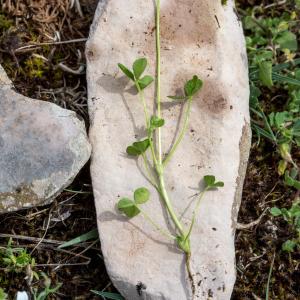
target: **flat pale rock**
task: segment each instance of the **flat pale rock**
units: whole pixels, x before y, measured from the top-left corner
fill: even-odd
[[[202,201],[199,215],[191,239],[193,280],[196,285],[196,294],[192,296],[191,282],[187,275],[184,255],[176,249],[175,245],[155,231],[140,215],[129,221],[117,213],[115,205],[120,197],[131,197],[136,188],[144,186],[151,190],[151,201],[144,205],[144,210],[149,213],[156,222],[172,231],[172,226],[164,213],[159,197],[141,173],[142,163],[127,157],[125,150],[130,143],[145,137],[143,111],[132,85],[118,69],[117,62],[130,66],[136,58],[147,57],[150,65],[145,73],[155,75],[155,50],[154,1],[112,0],[99,3],[86,51],[88,62],[87,74],[91,123],[90,138],[93,148],[91,170],[102,249],[108,272],[114,284],[127,300],[150,299],[161,300],[214,299],[221,300],[230,299],[236,277],[234,240],[235,228],[250,145],[249,109],[248,104],[249,94],[247,60],[242,27],[235,12],[233,1],[229,0],[226,6],[221,6],[221,1],[162,0],[161,22],[162,48],[162,83],[163,115],[166,123],[163,129],[163,149],[167,152],[178,130],[182,106],[169,102],[167,95],[173,95],[196,73],[204,82],[204,90],[193,100],[190,130],[166,170],[168,191],[178,214],[183,213],[189,204],[194,205],[195,195],[203,186],[202,179],[204,175],[210,174],[225,182],[225,188],[207,193]],[[154,97],[154,87],[145,90],[148,108],[152,112]],[[192,208],[182,218],[186,225],[190,223]]]
[[[78,119],[75,113],[48,102],[31,99],[14,92],[11,82],[0,65],[0,213],[22,209],[49,203],[60,192],[71,183],[74,178],[90,157],[91,148],[87,138],[84,122]]]

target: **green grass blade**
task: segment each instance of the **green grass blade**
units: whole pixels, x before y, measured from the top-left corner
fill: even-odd
[[[283,63],[273,66],[273,71],[276,72],[288,69],[291,67],[294,67],[300,64],[300,58],[296,59],[292,62]]]
[[[64,248],[78,244],[92,239],[97,239],[98,237],[98,233],[97,229],[94,229],[89,232],[84,234],[69,241],[57,247],[60,248]]]
[[[257,132],[258,135],[263,136],[266,138],[267,138],[273,142],[274,142],[274,139],[272,135],[264,129],[263,129],[257,125],[253,123],[252,124],[253,129]]]
[[[274,253],[270,268],[268,276],[268,278],[266,290],[266,295],[265,300],[269,300],[270,285],[272,276],[273,269],[275,258],[275,253]]]
[[[119,294],[107,292],[104,292],[93,290],[90,291],[97,295],[101,296],[105,299],[116,300],[126,300]]]
[[[299,80],[286,76],[273,72],[272,74],[273,80],[277,82],[291,84],[296,86],[300,86],[300,80]]]
[[[290,62],[279,64],[273,66],[273,72],[277,72],[289,69],[290,67],[294,67],[300,64],[300,58],[299,58],[297,59],[296,59],[292,62]],[[258,77],[259,71],[257,67],[249,67],[249,76],[251,79],[252,80],[258,80]]]

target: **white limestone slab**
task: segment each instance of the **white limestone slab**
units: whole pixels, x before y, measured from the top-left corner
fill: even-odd
[[[225,183],[225,187],[219,191],[209,192],[203,200],[196,226],[191,238],[193,279],[196,284],[196,294],[192,297],[191,284],[186,272],[184,255],[156,231],[140,216],[129,221],[117,213],[115,206],[120,197],[130,197],[135,189],[142,186],[150,188],[152,196],[144,208],[162,227],[173,229],[163,212],[160,199],[143,176],[136,160],[128,158],[125,152],[126,147],[134,141],[145,137],[142,108],[129,82],[118,69],[117,62],[130,66],[137,57],[147,57],[151,64],[146,73],[155,74],[155,48],[154,1],[112,0],[99,3],[86,48],[89,109],[91,121],[90,138],[93,147],[91,170],[102,249],[107,269],[112,281],[127,300],[148,299],[163,300],[206,299],[226,300],[230,298],[235,280],[235,259],[234,238],[235,228],[250,145],[249,111],[248,102],[249,94],[247,60],[242,28],[234,9],[233,1],[229,0],[226,6],[221,6],[221,1],[203,0],[162,0],[161,24],[162,38],[162,94],[164,101],[163,115],[166,121],[163,131],[163,147],[166,154],[176,134],[182,106],[170,104],[166,96],[175,94],[192,75],[197,74],[204,82],[204,88],[193,102],[190,130],[166,171],[168,189],[177,212],[183,212],[201,186],[200,182],[204,175],[212,174]],[[149,110],[153,109],[154,88],[145,90]],[[182,218],[187,225],[191,219],[191,210]]]

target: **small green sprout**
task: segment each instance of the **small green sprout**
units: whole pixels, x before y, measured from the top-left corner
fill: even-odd
[[[52,295],[58,291],[62,285],[61,283],[57,284],[55,287],[51,287],[51,281],[50,279],[45,273],[41,272],[41,275],[44,279],[44,287],[42,291],[40,291],[36,288],[33,289],[33,299],[36,300],[44,300],[48,299],[48,296]]]
[[[2,249],[0,247],[0,264],[4,266],[6,272],[17,273],[26,272],[26,268],[29,267],[33,268],[35,264],[35,259],[29,254],[28,254],[26,249],[22,248],[16,248],[12,246],[12,239],[10,239],[6,247]]]
[[[297,236],[296,238],[289,240],[285,241],[282,245],[282,250],[286,252],[294,252],[297,247],[300,249],[300,201],[296,201],[289,209],[285,208],[279,209],[281,208],[275,207],[271,208],[270,213],[275,217],[282,217],[286,222],[292,226]]]

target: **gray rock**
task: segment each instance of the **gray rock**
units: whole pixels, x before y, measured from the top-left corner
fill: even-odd
[[[191,283],[186,271],[184,255],[177,250],[175,246],[157,232],[140,215],[129,221],[116,212],[115,206],[120,196],[130,197],[135,189],[142,186],[150,187],[151,199],[143,208],[164,228],[173,229],[164,213],[157,193],[149,184],[138,167],[141,162],[126,157],[125,148],[134,141],[144,137],[142,108],[130,84],[118,69],[117,62],[130,66],[135,59],[142,56],[147,57],[150,65],[146,73],[155,74],[154,10],[153,1],[111,0],[99,3],[91,30],[86,52],[87,58],[87,73],[89,96],[89,108],[91,120],[90,138],[93,148],[91,170],[102,249],[108,272],[114,284],[127,300],[149,299],[162,300],[206,299],[229,300],[235,280],[235,255],[234,240],[235,228],[250,145],[249,108],[248,104],[249,92],[247,60],[242,27],[235,12],[233,0],[228,0],[228,6],[222,6],[220,0],[184,0],[162,0],[161,24],[162,36],[162,97],[165,101],[163,115],[166,123],[163,129],[163,147],[166,154],[176,134],[181,106],[168,103],[167,96],[172,95],[195,73],[204,80],[204,87],[193,103],[190,130],[166,171],[168,189],[177,212],[181,214],[192,200],[204,175],[212,174],[225,183],[225,187],[218,191],[209,192],[202,201],[199,216],[191,238],[193,280],[196,284],[196,294],[192,296]],[[149,110],[152,111],[154,90],[154,86],[145,92]],[[191,209],[182,218],[187,225],[191,218]],[[138,292],[139,287],[145,288]]]
[[[48,102],[31,99],[16,93],[4,70],[0,66],[0,193],[0,213],[22,209],[34,206],[47,204],[67,186],[71,183],[74,178],[90,157],[90,147],[87,137],[84,122],[78,119],[75,113]]]

